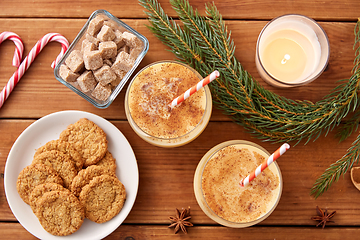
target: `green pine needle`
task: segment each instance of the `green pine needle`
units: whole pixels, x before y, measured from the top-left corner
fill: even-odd
[[[139,0],[140,4],[145,8],[151,25],[150,29],[176,56],[179,60],[188,64],[194,68],[204,77],[216,69],[220,72],[220,77],[209,84],[215,105],[258,138],[266,141],[281,142],[300,141],[305,140],[305,144],[311,140],[315,141],[320,135],[326,134],[339,124],[351,112],[355,112],[359,106],[357,92],[359,88],[360,74],[359,68],[360,64],[360,19],[355,28],[355,56],[353,74],[349,80],[344,81],[327,96],[317,103],[313,103],[309,101],[296,101],[285,98],[265,89],[245,70],[235,56],[235,45],[221,15],[214,4],[206,4],[205,16],[201,16],[186,0],[170,0],[170,1],[182,24],[181,26],[165,14],[159,3],[155,0]],[[349,167],[358,159],[358,155],[354,153],[359,142],[355,141],[344,157],[334,164],[316,181],[311,193],[317,197],[329,188],[331,184],[347,171]],[[356,124],[345,126],[341,132],[341,137],[345,138],[357,128]]]

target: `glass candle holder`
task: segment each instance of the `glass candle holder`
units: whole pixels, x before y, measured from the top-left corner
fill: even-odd
[[[137,135],[149,143],[161,147],[178,147],[186,144],[197,138],[203,131],[209,122],[212,110],[212,99],[210,91],[207,85],[175,107],[170,106],[172,100],[203,79],[201,75],[196,70],[185,64],[178,62],[169,60],[165,60],[150,64],[139,71],[131,81],[125,95],[125,112],[130,125]]]
[[[313,19],[300,15],[290,14],[292,15],[284,15],[276,18],[267,23],[260,33],[257,41],[255,61],[257,69],[262,79],[269,84],[278,87],[284,88],[301,86],[311,82],[318,78],[325,69],[329,60],[330,50],[328,38],[325,32]]]
[[[240,181],[245,177],[266,159],[270,156],[269,152],[257,144],[248,141],[240,140],[232,140],[220,144],[212,148],[203,156],[196,169],[194,177],[194,190],[196,199],[200,207],[207,216],[216,222],[227,227],[238,228],[248,227],[256,224],[266,219],[275,209],[280,199],[283,185],[281,172],[278,165],[275,161],[257,177],[253,180],[245,187],[240,187]]]

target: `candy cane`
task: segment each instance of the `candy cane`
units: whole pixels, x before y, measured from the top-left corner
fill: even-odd
[[[2,32],[0,35],[0,43],[8,39],[13,41],[15,45],[16,46],[12,64],[16,67],[19,67],[22,57],[24,49],[23,43],[20,37],[16,34],[12,32]]]
[[[45,46],[48,42],[55,41],[61,43],[62,47],[60,54],[58,55],[56,59],[51,65],[52,68],[55,68],[56,65],[60,60],[63,55],[66,51],[69,46],[67,39],[61,35],[57,33],[50,33],[42,37],[31,50],[28,55],[23,61],[3,89],[0,94],[0,109],[8,97],[17,83],[21,80],[20,79],[24,74],[36,57]]]

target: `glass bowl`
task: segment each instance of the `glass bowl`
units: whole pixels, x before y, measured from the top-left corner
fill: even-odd
[[[79,95],[91,103],[96,107],[101,109],[106,108],[113,102],[131,76],[146,54],[149,47],[149,43],[147,39],[142,35],[128,25],[123,22],[114,16],[106,10],[95,10],[91,15],[85,24],[67,50],[60,61],[56,66],[54,70],[54,74],[56,79]],[[141,49],[139,48],[137,57],[134,60],[133,65],[130,70],[125,73],[121,80],[117,85],[113,86],[111,90],[111,94],[105,100],[100,100],[96,98],[89,92],[83,92],[77,83],[77,81],[72,82],[66,81],[60,75],[60,66],[65,63],[66,59],[68,58],[72,51],[76,50],[80,51],[83,40],[85,40],[87,32],[90,22],[98,16],[102,17],[109,22],[115,27],[122,32],[126,31],[136,36],[137,39],[141,41],[142,45]]]

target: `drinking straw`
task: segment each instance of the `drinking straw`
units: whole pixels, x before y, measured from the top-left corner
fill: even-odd
[[[51,65],[52,68],[54,68],[68,48],[69,44],[66,38],[61,35],[57,33],[48,33],[39,40],[31,50],[29,53],[9,80],[5,87],[3,89],[0,94],[0,108],[2,107],[5,101],[8,97],[14,88],[31,64],[48,42],[55,41],[61,43],[62,47],[60,54],[58,55],[56,59]]]
[[[260,165],[249,175],[245,178],[240,181],[240,186],[244,187],[246,186],[256,177],[265,169],[272,163],[275,161],[290,148],[290,145],[288,143],[284,143],[281,147],[276,150],[271,156]]]
[[[16,46],[12,64],[13,66],[18,67],[20,65],[24,49],[23,43],[20,37],[16,34],[12,32],[9,32],[5,31],[0,34],[0,43],[8,39],[14,42],[15,46]]]
[[[216,70],[203,79],[195,85],[179,96],[172,101],[171,106],[172,107],[174,107],[179,104],[183,101],[202,88],[214,80],[220,75],[218,71]]]

